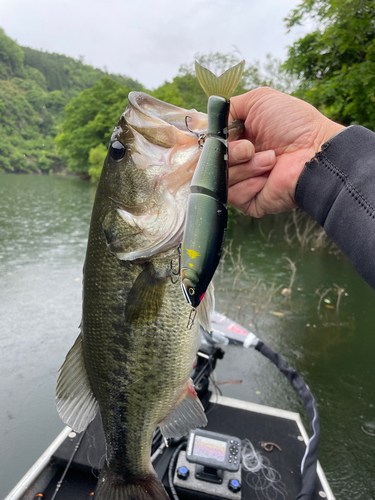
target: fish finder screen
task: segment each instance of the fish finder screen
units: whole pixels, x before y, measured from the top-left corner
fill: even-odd
[[[210,459],[214,459],[220,462],[224,462],[226,456],[227,442],[198,435],[196,435],[194,440],[193,455],[201,457]]]

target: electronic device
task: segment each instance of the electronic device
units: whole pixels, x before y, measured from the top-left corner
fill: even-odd
[[[241,460],[241,440],[237,437],[221,434],[200,429],[197,429],[190,432],[186,452],[186,459],[190,462],[202,465],[206,467],[234,472],[239,469]]]

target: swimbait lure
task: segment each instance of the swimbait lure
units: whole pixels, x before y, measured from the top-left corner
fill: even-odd
[[[195,63],[196,74],[199,82],[209,98],[207,107],[208,119],[208,126],[202,152],[191,183],[186,220],[181,251],[181,285],[184,296],[188,303],[194,308],[199,305],[217,268],[223,248],[227,223],[228,173],[227,165],[228,157],[228,118],[230,106],[230,97],[237,86],[242,76],[245,61],[244,60],[218,77],[198,63]]]

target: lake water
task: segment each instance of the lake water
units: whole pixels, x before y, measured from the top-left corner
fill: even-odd
[[[302,249],[300,244],[289,245],[283,236],[289,215],[265,217],[260,223],[244,217],[228,234],[227,241],[231,242],[232,256],[228,252],[216,278],[217,298],[216,309],[252,330],[299,371],[316,396],[321,420],[320,461],[337,499],[375,500],[375,327],[375,293],[354,270],[343,254],[308,245]],[[6,495],[51,442],[63,426],[54,408],[54,392],[58,369],[78,333],[81,313],[81,280],[88,228],[95,191],[93,186],[76,178],[0,175],[0,478],[0,499]],[[256,351],[229,346],[216,374],[219,381],[243,380],[241,384],[221,385],[224,395],[299,412],[305,419],[302,405],[284,377]],[[280,292],[289,287],[291,272],[287,258],[297,267],[290,298]]]

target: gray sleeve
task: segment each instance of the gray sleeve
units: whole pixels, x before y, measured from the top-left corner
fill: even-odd
[[[297,184],[296,193],[296,201],[298,206],[314,217],[324,228],[328,235],[349,258],[357,270],[374,289],[375,287],[375,152],[375,133],[361,126],[352,126],[345,129],[335,136],[322,146],[322,151],[316,154],[314,158],[306,164]]]

